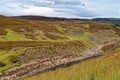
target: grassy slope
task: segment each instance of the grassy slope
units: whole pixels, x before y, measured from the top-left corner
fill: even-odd
[[[14,19],[8,17],[2,16],[0,16],[0,40],[1,42],[12,41],[27,41],[25,40],[29,41],[30,39],[25,38],[25,36],[14,31],[14,28],[16,28],[20,26],[23,26],[28,27],[29,25],[27,21],[25,21]],[[0,61],[6,65],[4,67],[0,67],[0,72],[2,72],[8,69],[9,68],[19,65],[19,62],[13,63],[10,59],[11,56],[16,56],[20,54],[24,51],[24,49],[20,49],[15,51],[13,50],[14,51],[7,49],[0,49]],[[1,46],[5,46],[3,45],[1,44]]]
[[[23,41],[21,40],[26,41],[27,40],[28,41],[31,39],[24,38],[26,37],[20,34],[15,33],[15,32],[10,29],[6,29],[7,34],[5,35],[0,36],[0,41]]]
[[[0,16],[0,41],[19,41],[30,40],[26,38],[25,37],[25,36],[21,34],[17,33],[17,27],[18,29],[23,26],[25,27],[29,27],[31,25],[26,21],[16,19],[8,18],[10,17]]]
[[[24,41],[38,41],[38,42],[47,41],[50,45],[53,41],[54,42],[60,43],[58,42],[66,43],[68,41],[74,41],[78,40],[79,41],[83,44],[90,47],[96,44],[91,43],[91,41],[87,38],[91,35],[95,36],[94,35],[94,32],[99,29],[103,29],[110,28],[110,25],[106,25],[97,23],[89,22],[83,22],[75,21],[77,22],[61,21],[56,22],[42,21],[38,22],[32,21],[22,20],[10,18],[4,16],[0,16],[0,41],[1,43],[6,42],[7,46],[8,49],[8,44],[12,41],[11,45],[17,45],[15,44],[21,45],[18,43],[22,41],[23,41],[23,42],[20,47],[21,47],[25,46]],[[4,72],[3,71],[8,69],[16,65],[18,65],[18,63],[11,63],[9,59],[9,56],[13,55],[17,55],[16,56],[23,53],[23,50],[18,50],[16,54],[16,51],[11,51],[10,49],[8,50],[0,49],[0,57],[0,61],[4,62],[7,65],[4,67],[0,67],[0,72]],[[63,29],[68,29],[66,30],[70,31],[72,30],[73,32],[77,30],[83,31],[83,33],[81,34],[69,34]],[[0,48],[3,46],[5,45],[0,45]],[[13,47],[9,47],[10,48],[15,48]],[[18,42],[14,42],[17,41],[19,41]],[[116,36],[115,34],[114,36]],[[18,47],[20,46],[16,46]],[[29,47],[28,45],[27,47]]]
[[[0,72],[2,72],[9,68],[16,66],[20,65],[19,64],[19,62],[13,63],[11,60],[11,56],[15,56],[15,57],[24,51],[24,49],[20,49],[15,51],[4,50],[0,50],[0,62],[1,60],[4,64],[5,62],[5,66],[1,68],[0,67]]]
[[[47,41],[47,45],[49,42],[49,44],[53,44],[55,42],[59,44],[59,42],[64,42],[69,40],[69,38],[72,38],[73,42],[74,40],[78,40],[78,37],[84,37],[85,39],[85,36],[83,36],[87,34],[78,35],[67,35],[62,33],[62,31],[61,31],[55,27],[54,26],[55,23],[47,22],[43,22],[37,23],[39,22],[30,21],[15,19],[3,16],[0,16],[0,41],[1,43],[0,48],[2,48],[3,47],[7,49],[0,49],[0,61],[4,63],[5,65],[4,67],[0,67],[0,72],[2,72],[14,66],[15,66],[19,65],[18,61],[17,63],[12,63],[10,60],[10,56],[14,56],[12,55],[18,56],[18,55],[23,53],[24,51],[24,49],[20,50],[22,49],[16,51],[12,50],[12,51],[8,48],[13,48],[15,47],[10,47],[11,45],[17,45],[17,42],[14,41],[18,41],[22,43],[21,44],[20,48],[21,47],[24,46],[25,41],[38,41],[42,42],[43,41]],[[35,31],[33,31],[37,28],[45,32],[41,33],[43,32],[39,33],[40,37],[34,40],[34,37],[37,35],[31,35],[34,34]],[[53,31],[53,30],[57,32],[54,34],[58,33],[64,37],[62,38],[61,38],[58,36],[51,35],[46,33],[49,32]],[[20,29],[24,29],[22,30],[27,32],[20,32]],[[41,38],[41,36],[46,38],[45,40]],[[30,34],[28,37],[28,34],[22,34],[24,33],[28,33]],[[5,46],[2,42],[6,42]],[[32,44],[31,46],[35,46],[36,45]],[[47,34],[45,35],[43,35],[43,33]],[[36,43],[34,42],[29,42],[31,43]],[[6,44],[9,46],[9,47],[7,47]],[[18,47],[19,47],[19,46],[15,46]],[[20,41],[24,41],[22,42]],[[9,44],[10,42],[11,44]],[[30,38],[31,37],[33,38]],[[12,40],[12,43],[11,42]]]
[[[120,80],[120,48],[106,55],[96,59],[92,59],[72,66],[67,68],[63,68],[53,71],[49,71],[49,72],[34,76],[29,78],[25,78],[24,80]]]

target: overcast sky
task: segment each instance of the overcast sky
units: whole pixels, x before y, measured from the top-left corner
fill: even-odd
[[[45,16],[56,17],[60,17],[77,18],[86,18],[103,17],[109,17],[120,18],[120,0],[0,0],[0,14],[8,16],[12,16],[27,15],[38,15]]]

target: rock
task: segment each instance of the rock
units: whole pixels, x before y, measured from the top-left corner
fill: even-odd
[[[2,73],[0,73],[0,78],[2,75]]]

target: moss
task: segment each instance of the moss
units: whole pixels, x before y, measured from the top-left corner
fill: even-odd
[[[10,29],[6,29],[7,34],[5,35],[0,36],[0,41],[20,41],[31,40],[26,38],[24,38],[26,37],[22,35],[17,33]]]
[[[64,34],[64,36],[70,39],[76,40],[85,39],[91,34],[87,32],[85,32],[82,34],[75,35],[66,33],[62,27],[57,27],[58,30]]]
[[[73,35],[75,34],[70,34],[66,33],[62,27],[56,26],[59,31],[63,33],[63,34],[67,39],[66,40],[76,40],[80,41],[84,44],[89,48],[93,46],[93,43],[89,40],[88,39],[89,36],[94,34],[87,32],[82,33],[84,34]],[[65,41],[65,39],[63,40]]]
[[[4,67],[0,68],[0,72],[2,72],[12,67],[19,65],[19,63],[17,59],[17,55],[21,54],[24,50],[25,49],[21,49],[19,50],[14,51],[6,50],[0,50],[0,61],[1,61],[6,64]]]

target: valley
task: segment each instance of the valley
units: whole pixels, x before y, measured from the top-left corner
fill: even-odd
[[[16,17],[14,18],[3,16],[2,15],[0,16],[0,80],[26,79],[25,80],[41,80],[37,78],[45,79],[45,80],[54,80],[53,78],[54,78],[53,74],[57,73],[55,80],[71,80],[69,79],[70,78],[71,74],[74,74],[75,71],[80,70],[76,73],[76,76],[73,76],[73,80],[98,80],[99,76],[95,76],[98,75],[100,73],[100,75],[103,75],[102,72],[94,73],[93,65],[98,65],[99,61],[101,64],[100,65],[102,69],[104,67],[103,64],[109,65],[115,64],[114,66],[117,68],[119,67],[119,63],[118,60],[120,59],[118,57],[119,56],[119,47],[120,47],[120,43],[119,42],[120,41],[120,29],[119,28],[116,28],[116,26],[110,24],[103,24],[104,23],[94,22],[94,21],[89,21],[89,20],[74,20],[74,19],[66,20],[66,19],[58,19],[56,20],[56,18],[55,19],[49,18],[50,20],[47,20],[44,17],[40,19],[37,19],[33,17],[34,19],[31,18],[30,19],[27,19],[23,17],[23,19]],[[116,63],[108,63],[109,61],[107,57],[103,62],[103,64],[103,65],[101,60],[104,59],[105,57],[111,56],[111,60],[115,61]],[[79,63],[66,68],[60,69],[59,67],[68,66],[75,63]],[[116,73],[116,77],[111,79],[111,80],[115,79],[118,80],[119,79],[119,76],[117,76],[119,74],[119,70],[118,73]],[[69,74],[69,68],[73,71],[71,72],[70,75],[67,74],[67,70]],[[64,75],[66,75],[64,78],[60,77],[62,74]],[[97,66],[95,68],[96,71],[99,68],[99,66]],[[87,71],[89,71],[91,69],[90,74],[87,74]],[[115,70],[115,71],[119,69],[113,69],[113,68],[109,68]],[[31,76],[31,78],[30,79],[26,77]],[[57,69],[57,70],[54,71],[50,71],[55,69]],[[64,74],[64,71],[66,69],[66,73]],[[46,75],[52,74],[50,76],[46,76]],[[88,69],[88,66],[90,66],[90,69]],[[94,64],[90,66],[90,62],[91,64]],[[82,67],[84,68],[84,70],[82,70]],[[87,69],[87,71],[85,71],[85,68]],[[86,74],[84,74],[84,71],[86,72]],[[40,74],[40,77],[36,75],[39,75]],[[78,66],[81,66],[80,68]],[[104,71],[100,69],[101,71]],[[62,70],[61,72],[59,70]],[[83,73],[84,75],[81,75]],[[84,76],[87,75],[87,77]],[[88,78],[91,78],[91,79],[88,79]],[[93,58],[92,60],[91,58]],[[72,67],[73,69],[71,69]],[[81,71],[83,71],[82,73]],[[44,74],[43,72],[45,72]],[[51,78],[49,79],[49,77]],[[115,56],[118,55],[118,56]],[[78,77],[77,76],[78,75]],[[59,78],[58,77],[59,76]]]

